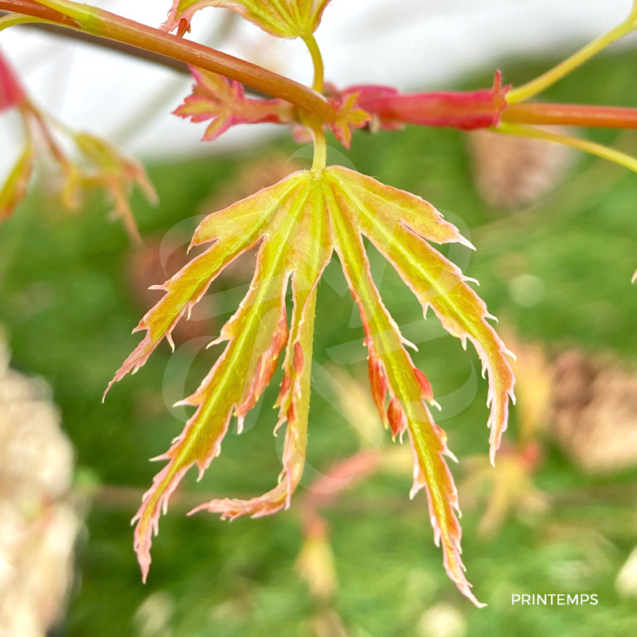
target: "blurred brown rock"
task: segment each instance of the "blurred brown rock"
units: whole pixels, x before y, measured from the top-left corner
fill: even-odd
[[[513,365],[516,381],[519,444],[527,444],[543,432],[558,442],[564,453],[583,469],[591,473],[609,473],[637,466],[637,372],[610,354],[593,355],[574,348],[550,354],[546,345],[519,340],[510,330],[504,340],[517,356],[517,360]]]
[[[572,349],[558,356],[553,365],[554,379],[553,411],[552,418],[554,434],[564,451],[584,469],[592,473],[610,473],[637,466],[637,373],[610,356],[588,356],[577,350]]]
[[[564,177],[570,164],[573,153],[570,149],[560,145],[540,140],[495,133],[485,130],[477,130],[468,135],[469,148],[472,159],[474,177],[479,193],[488,204],[496,208],[514,210],[539,200],[557,186]],[[551,130],[565,132],[554,126]]]

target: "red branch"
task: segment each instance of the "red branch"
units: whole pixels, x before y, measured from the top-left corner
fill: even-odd
[[[269,95],[280,98],[308,111],[324,121],[331,122],[336,118],[335,108],[324,97],[306,86],[261,67],[211,48],[122,17],[107,11],[98,9],[91,9],[91,25],[80,25],[74,20],[49,9],[32,0],[0,0],[0,10],[18,13],[52,21],[58,24],[100,37],[126,44],[162,55],[233,79]]]
[[[510,87],[501,87],[501,74],[497,71],[493,87],[469,92],[438,92],[403,94],[390,87],[356,86],[348,88],[344,93],[359,93],[359,106],[378,118],[382,126],[389,128],[408,123],[426,126],[449,127],[466,130],[498,126],[503,111],[507,108],[506,95]]]
[[[502,121],[512,123],[542,125],[566,125],[598,128],[637,129],[637,109],[616,107],[562,104],[534,103],[516,103],[508,106],[502,116]]]

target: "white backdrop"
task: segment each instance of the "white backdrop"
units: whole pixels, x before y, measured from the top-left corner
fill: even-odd
[[[570,51],[621,21],[629,12],[632,0],[332,0],[316,37],[324,50],[328,79],[338,84],[370,82],[393,84],[405,89],[412,87],[441,88],[475,68],[494,67],[510,55],[521,56],[557,49]],[[0,47],[22,73],[34,97],[75,128],[118,136],[126,149],[144,157],[190,154],[204,149],[199,140],[205,127],[188,123],[168,114],[188,91],[189,80],[167,70],[52,36],[16,28],[0,34]],[[260,62],[296,79],[308,81],[311,75],[310,59],[302,43],[274,40],[250,24],[239,24],[221,49]],[[170,0],[97,0],[95,4],[149,24],[159,25],[165,17]],[[172,93],[152,122],[134,135],[124,130],[147,103]],[[192,37],[206,39],[222,17],[222,9],[205,9],[195,17]],[[223,150],[254,138],[254,128],[233,130],[205,150]],[[11,119],[3,118],[0,170],[11,155]]]

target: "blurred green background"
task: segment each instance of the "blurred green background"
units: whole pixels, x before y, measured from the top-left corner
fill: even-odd
[[[148,584],[143,587],[132,547],[131,517],[158,467],[147,460],[162,453],[183,426],[165,407],[164,390],[177,401],[180,375],[187,375],[187,389],[193,389],[214,360],[212,351],[197,353],[191,366],[186,349],[175,357],[162,345],[140,373],[116,385],[103,405],[100,396],[114,372],[139,340],[129,333],[144,312],[131,289],[131,248],[119,224],[105,223],[106,207],[97,202],[78,216],[63,212],[43,194],[35,194],[0,231],[0,322],[8,327],[14,367],[49,380],[67,431],[77,450],[78,490],[95,483],[85,536],[78,545],[76,582],[68,614],[54,634],[75,637],[129,636],[216,637],[304,636],[317,634],[314,620],[323,608],[312,597],[294,567],[303,540],[296,508],[271,518],[228,523],[204,514],[186,518],[187,505],[177,500],[161,521]],[[549,440],[535,485],[553,498],[550,508],[528,522],[510,516],[496,537],[486,540],[477,531],[485,501],[463,507],[463,556],[477,596],[489,606],[479,611],[460,595],[444,573],[440,552],[433,544],[424,494],[409,502],[410,476],[376,476],[350,490],[339,505],[326,509],[340,582],[332,608],[352,637],[456,637],[637,636],[637,603],[616,593],[615,578],[637,542],[637,514],[634,503],[636,471],[626,471],[602,478],[587,476]],[[476,193],[465,135],[456,131],[412,128],[397,133],[357,134],[347,160],[360,171],[422,196],[464,223],[478,250],[471,256],[465,273],[480,280],[479,292],[493,313],[524,337],[555,345],[610,350],[629,363],[637,358],[637,291],[629,283],[637,262],[637,177],[589,157],[580,157],[566,180],[532,208],[509,216],[491,210]],[[134,208],[143,236],[159,236],[183,220],[202,213],[202,207],[240,173],[243,164],[276,151],[291,156],[297,147],[283,139],[243,154],[172,163],[158,162],[148,166],[162,202],[155,210],[136,197]],[[188,505],[212,494],[255,496],[273,487],[281,466],[272,433],[278,375],[264,399],[258,422],[241,436],[228,435],[222,453],[199,484],[190,474],[183,489]],[[547,100],[633,106],[637,54],[630,52],[595,60],[550,91]],[[322,365],[334,358],[334,347],[363,338],[336,262],[319,292],[315,356]],[[309,463],[320,471],[359,449],[359,436],[323,395],[313,395],[310,429]],[[414,361],[428,374],[437,395],[444,396],[465,384],[478,359],[471,349],[465,354],[457,340],[447,336],[423,343]],[[487,452],[486,382],[480,381],[476,397],[460,413],[441,421],[460,463],[452,468],[459,481],[466,473],[462,458]],[[381,292],[400,325],[419,322],[421,310],[389,269],[382,278]],[[511,606],[511,593],[597,593],[598,606]],[[507,82],[520,83],[549,66],[549,60],[511,65],[504,69]],[[227,318],[241,296],[232,293],[216,298],[221,318]],[[355,344],[359,360],[348,367],[358,377],[365,373],[364,349]],[[515,288],[521,274],[534,282],[531,297]],[[436,626],[430,609],[445,608],[453,618]],[[590,138],[611,143],[617,132],[591,132]],[[467,87],[488,85],[490,74],[468,80]],[[636,150],[637,136],[622,135],[620,144]],[[517,414],[513,410],[510,438],[515,440]],[[224,280],[212,292],[237,285]]]

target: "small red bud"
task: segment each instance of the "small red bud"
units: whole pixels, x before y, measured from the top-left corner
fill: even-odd
[[[15,73],[0,51],[0,113],[20,105],[25,99],[25,93]]]
[[[390,401],[387,413],[391,430],[394,437],[404,432],[407,428],[407,419],[399,400],[395,396]]]
[[[387,389],[387,382],[385,378],[381,362],[377,357],[370,354],[368,361],[370,384],[371,391],[374,402],[386,426],[387,426],[387,418],[385,404]]]
[[[293,367],[296,373],[300,373],[303,368],[304,362],[304,353],[301,345],[298,341],[294,344]]]
[[[191,29],[190,22],[186,18],[182,18],[179,22],[176,33],[177,37],[183,37],[186,33],[190,33]]]
[[[433,391],[430,383],[426,375],[418,368],[414,368],[414,372],[420,386],[422,390],[424,399],[429,402],[433,401]]]

